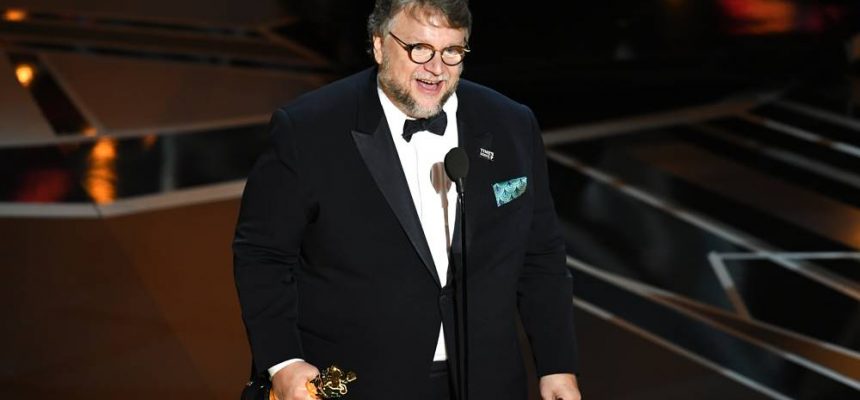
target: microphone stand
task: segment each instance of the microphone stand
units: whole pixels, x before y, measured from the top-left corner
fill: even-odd
[[[466,267],[467,261],[466,230],[466,205],[464,192],[463,179],[457,181],[458,206],[459,210],[458,217],[460,221],[460,239],[461,243],[460,266],[455,272],[455,310],[457,318],[458,364],[459,400],[467,400],[468,396],[468,378],[467,361],[468,357],[467,312],[467,278]]]
[[[469,160],[464,149],[456,146],[446,154],[444,164],[447,175],[456,184],[459,213],[458,212],[461,247],[459,268],[454,269],[455,311],[456,317],[457,377],[458,389],[457,400],[468,400],[468,343],[467,314],[467,248],[466,243],[467,234],[465,188],[465,181],[469,168]]]

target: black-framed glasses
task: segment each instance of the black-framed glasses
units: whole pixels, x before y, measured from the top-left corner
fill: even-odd
[[[419,43],[409,44],[405,42],[392,33],[388,32],[408,54],[411,61],[417,64],[424,64],[432,60],[436,53],[439,52],[443,63],[449,66],[456,66],[463,62],[466,54],[471,51],[468,46],[450,46],[439,50],[435,49],[432,45],[424,43]]]

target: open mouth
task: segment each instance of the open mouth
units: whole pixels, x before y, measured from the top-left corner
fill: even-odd
[[[422,79],[416,79],[417,85],[418,83],[419,88],[426,92],[435,93],[439,91],[444,81],[434,81]]]

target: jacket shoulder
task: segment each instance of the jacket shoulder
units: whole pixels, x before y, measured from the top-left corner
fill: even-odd
[[[345,113],[354,111],[355,106],[361,93],[367,89],[368,82],[372,80],[376,73],[370,68],[330,83],[300,96],[293,101],[279,108],[291,116],[296,122],[325,120],[333,117],[346,115]]]
[[[458,90],[458,97],[465,102],[483,107],[485,112],[516,113],[531,113],[530,109],[524,105],[489,87],[467,80],[461,79]]]

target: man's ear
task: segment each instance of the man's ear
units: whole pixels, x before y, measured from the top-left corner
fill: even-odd
[[[373,55],[375,60],[377,64],[381,65],[383,60],[382,53],[382,37],[377,35],[373,35]]]

